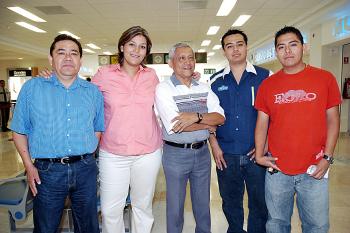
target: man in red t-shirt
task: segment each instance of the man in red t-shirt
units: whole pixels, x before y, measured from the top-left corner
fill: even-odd
[[[328,170],[333,161],[333,154],[339,131],[339,117],[338,106],[341,102],[339,88],[333,75],[327,71],[307,65],[302,60],[304,46],[302,35],[299,30],[293,27],[284,27],[275,34],[275,44],[276,54],[283,68],[262,83],[258,91],[255,106],[258,111],[258,115],[255,133],[256,155],[256,162],[270,168],[270,173],[266,173],[265,182],[265,196],[269,217],[266,227],[267,233],[291,233],[291,217],[293,210],[295,193],[297,195],[296,199],[299,215],[302,223],[303,233],[325,233],[329,231]],[[270,157],[264,156],[264,148],[267,137]]]

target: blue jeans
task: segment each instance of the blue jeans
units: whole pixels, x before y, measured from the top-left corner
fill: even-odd
[[[41,184],[37,186],[38,193],[34,200],[33,215],[34,229],[33,233],[56,233],[60,223],[67,195],[70,197],[74,224],[74,233],[99,233],[97,213],[97,168],[95,160],[93,156],[87,156],[86,158],[74,163],[69,164],[53,163],[49,161],[42,161],[36,160],[34,164],[38,170]]]
[[[246,155],[238,155],[224,154],[224,158],[228,167],[222,170],[216,169],[218,178],[219,189],[222,200],[222,208],[228,223],[228,228],[227,233],[241,233],[245,232],[243,229],[244,218],[243,199],[245,188],[246,187],[248,195],[248,205],[249,211],[247,232],[252,233],[265,233],[265,226],[267,219],[267,210],[265,202],[265,196],[264,192],[265,188],[265,168],[262,167],[256,164]]]
[[[162,160],[166,181],[166,204],[167,226],[167,233],[181,233],[183,228],[184,220],[184,205],[186,193],[186,186],[189,179],[190,185],[192,207],[194,216],[196,223],[195,233],[211,233],[210,206],[210,189],[211,159],[209,150],[207,145],[205,145],[199,149],[187,149],[175,147],[165,144],[163,148],[163,155]]]
[[[291,233],[291,218],[293,211],[295,193],[296,195],[296,202],[302,226],[302,233],[327,233],[329,229],[329,215],[328,186],[328,179],[324,179],[318,180],[311,177],[307,174],[293,175],[286,175],[280,172],[272,175],[267,172],[266,175],[266,202],[269,213],[268,221],[266,227],[268,233]]]

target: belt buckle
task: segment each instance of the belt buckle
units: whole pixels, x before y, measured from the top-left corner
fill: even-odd
[[[69,162],[69,158],[67,155],[66,157],[62,157],[60,160],[60,163],[64,165],[68,163]]]
[[[198,147],[197,147],[199,143],[200,142],[193,142],[195,143],[191,143],[190,148],[190,149],[194,150],[192,149],[198,149]]]

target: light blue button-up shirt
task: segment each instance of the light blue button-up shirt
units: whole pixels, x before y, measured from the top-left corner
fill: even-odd
[[[23,86],[18,97],[14,114],[11,124],[11,129],[17,133],[26,135],[28,139],[29,152],[32,158],[51,158],[85,154],[95,151],[98,142],[94,132],[99,132],[104,131],[104,118],[103,99],[102,95],[96,86],[84,80],[77,78],[69,88],[64,87],[62,83],[58,80],[55,75],[48,79],[40,78],[34,78],[26,82]]]

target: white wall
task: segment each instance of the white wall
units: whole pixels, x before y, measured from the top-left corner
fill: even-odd
[[[350,99],[343,99],[343,101],[341,107],[341,129],[344,133],[346,131],[350,132],[350,107]],[[345,78],[350,78],[350,65],[349,63],[347,64],[342,64],[342,82],[341,91],[342,91],[344,87],[343,86]],[[347,44],[343,46],[343,54],[342,58],[345,57],[350,57],[350,44]]]
[[[0,60],[0,79],[5,79],[7,84],[8,75],[8,71],[6,70],[13,68],[22,68],[37,67],[40,69],[39,70],[44,68],[45,67],[50,67],[48,60],[49,59],[25,59],[21,60]]]

